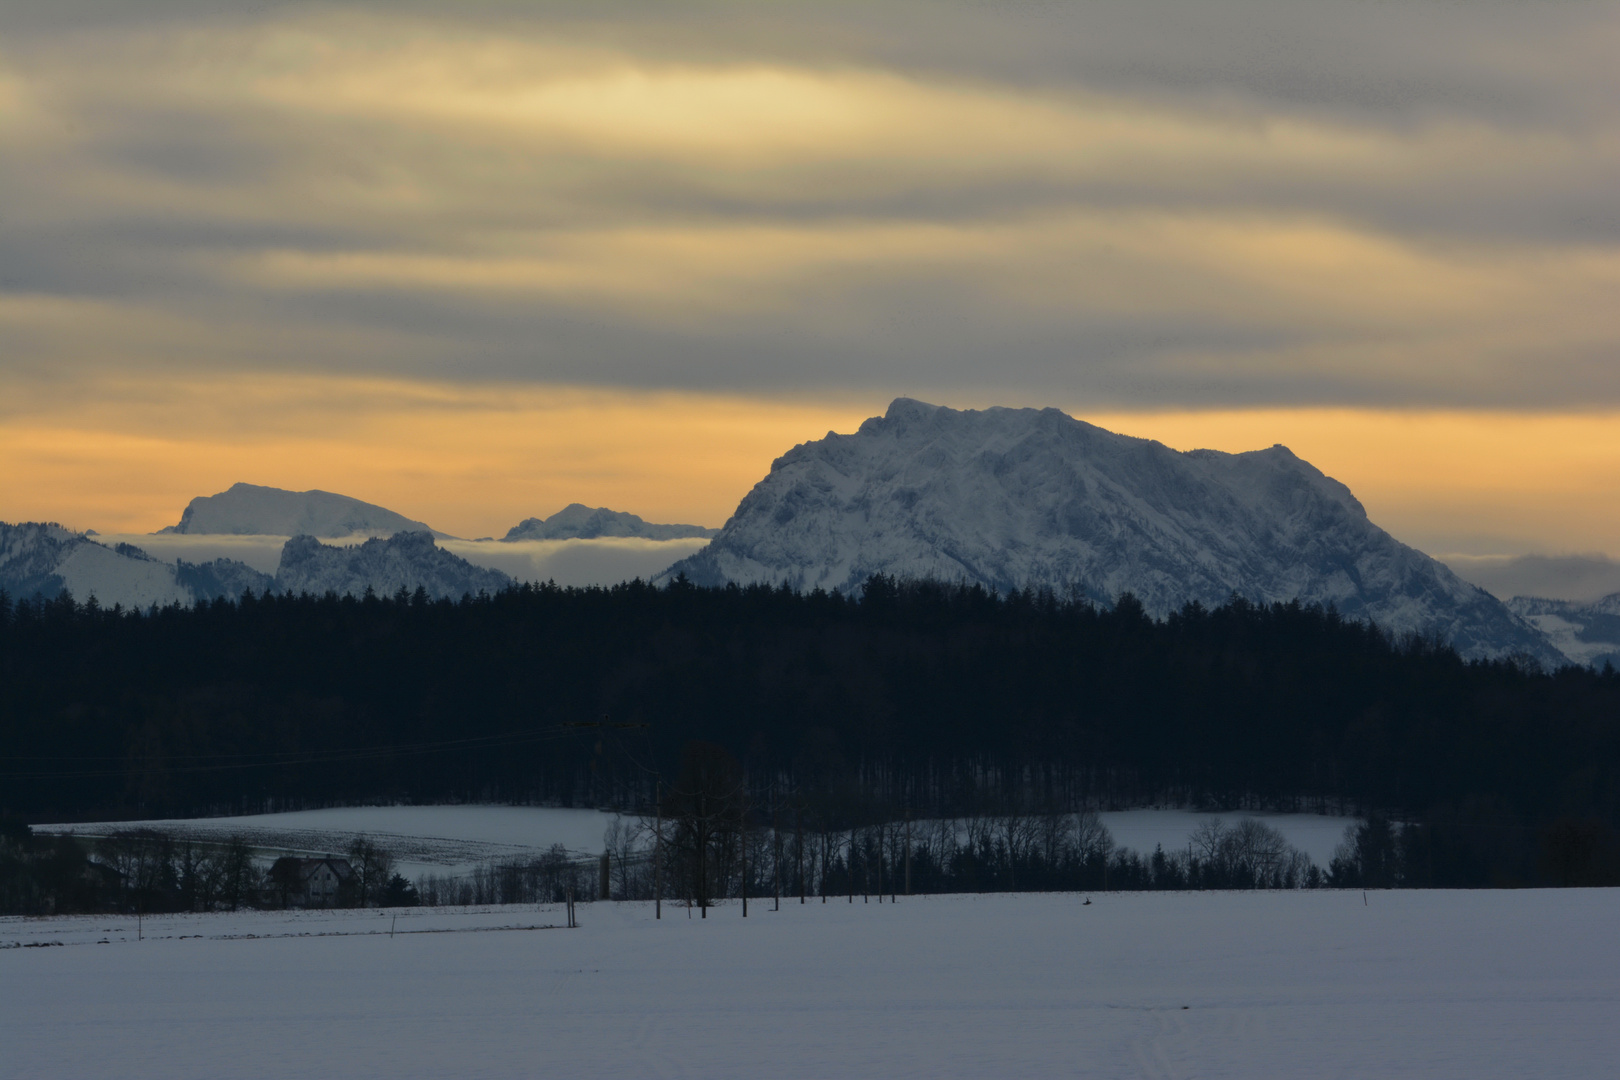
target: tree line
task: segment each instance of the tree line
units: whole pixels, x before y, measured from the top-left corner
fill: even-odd
[[[351,872],[332,902],[341,907],[468,906],[655,899],[701,911],[751,895],[756,901],[824,903],[934,893],[1037,891],[1153,891],[1420,887],[1433,884],[1431,824],[1394,822],[1377,813],[1348,827],[1325,872],[1272,825],[1247,815],[1233,822],[1209,816],[1188,834],[1184,846],[1145,853],[1118,846],[1096,812],[993,815],[879,822],[845,829],[801,811],[752,821],[739,801],[723,807],[704,827],[696,818],[701,801],[675,795],[651,818],[617,815],[606,829],[600,861],[555,845],[536,857],[493,860],[464,873],[426,873],[409,882],[396,871],[392,853],[364,836],[353,838],[344,851]],[[23,825],[0,831],[0,914],[206,911],[301,906],[301,882],[288,859],[268,860],[240,837],[202,844],[149,828],[126,829],[92,841],[69,835],[36,837]],[[1614,850],[1606,852],[1608,878],[1580,875],[1598,838],[1591,830],[1558,825],[1541,849],[1541,870],[1548,883],[1564,885],[1612,884]]]
[[[129,614],[62,597],[0,603],[0,811],[39,822],[238,813],[373,801],[490,801],[608,807],[643,813],[680,794],[683,756],[692,745],[716,746],[736,763],[750,818],[795,804],[843,833],[901,819],[1056,814],[1149,804],[1379,813],[1417,829],[1400,848],[1403,880],[1441,886],[1608,880],[1620,814],[1620,678],[1612,668],[1543,670],[1529,660],[1465,661],[1439,640],[1394,637],[1328,609],[1297,604],[1196,606],[1155,621],[1128,594],[1110,607],[1034,591],[1002,596],[977,588],[871,578],[860,598],[768,588],[625,585],[585,589],[529,584],[453,601],[414,596],[258,595]]]
[[[83,838],[71,834],[39,835],[18,822],[0,823],[0,914],[30,915],[103,912],[148,913],[295,907],[302,882],[277,871],[292,860],[269,861],[238,835],[216,843],[181,839],[163,830],[146,827],[115,830],[105,837]],[[348,843],[343,857],[353,871],[334,898],[338,907],[412,906],[418,902],[415,887],[395,871],[392,854],[363,835]]]

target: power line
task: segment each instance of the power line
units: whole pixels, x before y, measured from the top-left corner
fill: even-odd
[[[369,760],[393,756],[417,755],[462,749],[484,749],[556,740],[572,734],[559,726],[554,728],[441,741],[325,750],[277,752],[260,754],[180,755],[144,759],[137,756],[109,757],[50,758],[33,760],[127,761],[125,768],[0,773],[0,779],[79,779],[121,776],[145,764],[158,764],[168,773],[203,773]],[[239,758],[252,757],[258,760],[212,764],[168,765],[170,761],[212,761],[219,758]]]

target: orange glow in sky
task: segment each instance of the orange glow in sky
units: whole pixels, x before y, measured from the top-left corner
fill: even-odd
[[[1620,552],[1620,153],[1620,27],[1609,5],[1478,5],[1462,20],[1446,5],[1354,4],[995,4],[729,5],[318,5],[228,4],[198,20],[188,5],[0,4],[0,517],[136,533],[174,523],[189,499],[244,482],[352,494],[464,537],[488,536],[577,500],[669,521],[718,525],[787,448],[882,412],[896,392],[955,407],[1046,406],[1181,449],[1251,450],[1280,442],[1353,489],[1378,525],[1433,554]]]
[[[100,404],[79,399],[0,421],[0,502],[12,519],[48,519],[105,532],[148,532],[176,522],[187,501],[243,481],[293,489],[321,488],[366,499],[460,536],[499,535],[525,517],[547,515],[574,501],[628,510],[651,520],[720,525],[781,452],[831,431],[848,432],[887,407],[886,399],[836,401],[535,386],[467,387],[419,382],[281,376],[191,381],[148,393],[108,386]],[[1377,524],[1431,552],[1620,550],[1620,415],[1274,408],[1218,411],[1070,413],[1114,431],[1158,440],[1178,449],[1252,450],[1280,442],[1353,489]],[[944,401],[954,406],[977,407],[996,402]]]

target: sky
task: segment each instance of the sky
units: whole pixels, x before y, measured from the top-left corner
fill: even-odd
[[[518,3],[6,2],[0,9],[0,517],[128,533],[173,524],[187,500],[243,482],[351,493],[462,536],[490,535],[574,501],[718,526],[774,458],[796,443],[852,428],[900,394],[958,407],[1045,406],[1182,449],[1248,450],[1282,443],[1353,488],[1375,521],[1426,552],[1461,557],[1620,555],[1620,53],[1620,4],[1587,2],[1224,0],[1213,2]]]

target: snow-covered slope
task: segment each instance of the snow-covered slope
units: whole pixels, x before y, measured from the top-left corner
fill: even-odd
[[[289,536],[306,535],[324,538],[342,538],[356,535],[385,536],[404,531],[423,531],[443,536],[421,523],[382,507],[347,496],[316,490],[297,492],[239,482],[223,493],[193,499],[184,510],[179,524],[160,530],[165,533],[246,535],[253,534]]]
[[[175,566],[153,560],[138,548],[122,544],[112,550],[93,541],[73,545],[56,568],[65,589],[81,602],[93,596],[103,606],[121,604],[127,608],[190,602],[191,596],[178,580]]]
[[[39,595],[52,599],[66,591],[82,602],[94,597],[101,606],[145,607],[190,601],[193,595],[177,579],[176,567],[152,559],[141,550],[124,543],[110,548],[52,523],[23,523],[16,525],[0,523],[0,587],[19,599]]]
[[[547,519],[530,518],[509,530],[503,541],[530,540],[591,539],[613,537],[665,540],[714,537],[719,531],[697,525],[648,523],[637,515],[604,508],[591,508],[574,502]]]
[[[1468,656],[1526,653],[1552,665],[1564,659],[1545,638],[1496,599],[1373,525],[1348,489],[1280,446],[1238,455],[1206,450],[1178,452],[1154,441],[1117,435],[1050,409],[955,410],[898,398],[883,417],[867,420],[857,432],[799,445],[777,460],[710,546],[666,570],[662,581],[681,573],[699,584],[764,582],[851,591],[873,573],[979,583],[1001,591],[1043,586],[1109,603],[1129,591],[1158,615],[1194,600],[1215,606],[1237,593],[1257,602],[1284,600],[1331,603],[1347,616],[1370,619],[1397,633],[1439,631]]]
[[[409,592],[423,587],[431,597],[459,599],[463,595],[498,591],[513,580],[501,571],[479,567],[438,547],[428,532],[400,532],[387,539],[374,538],[356,546],[327,546],[312,536],[295,536],[284,546],[276,580],[277,590],[321,595],[328,591],[361,595],[369,588],[379,595],[390,595],[402,588]]]
[[[1601,667],[1606,661],[1620,668],[1620,592],[1590,602],[1579,602],[1530,597],[1515,597],[1508,602],[1509,609],[1541,630],[1564,655],[1576,663]]]
[[[17,597],[27,597],[38,593],[50,598],[59,594],[64,586],[56,568],[77,545],[92,542],[54,523],[23,522],[15,525],[0,522],[0,588]]]
[[[218,598],[237,599],[246,591],[261,594],[274,588],[274,578],[236,560],[220,558],[192,564],[182,559],[176,561],[176,573],[179,583],[189,591],[195,600],[212,600]]]

